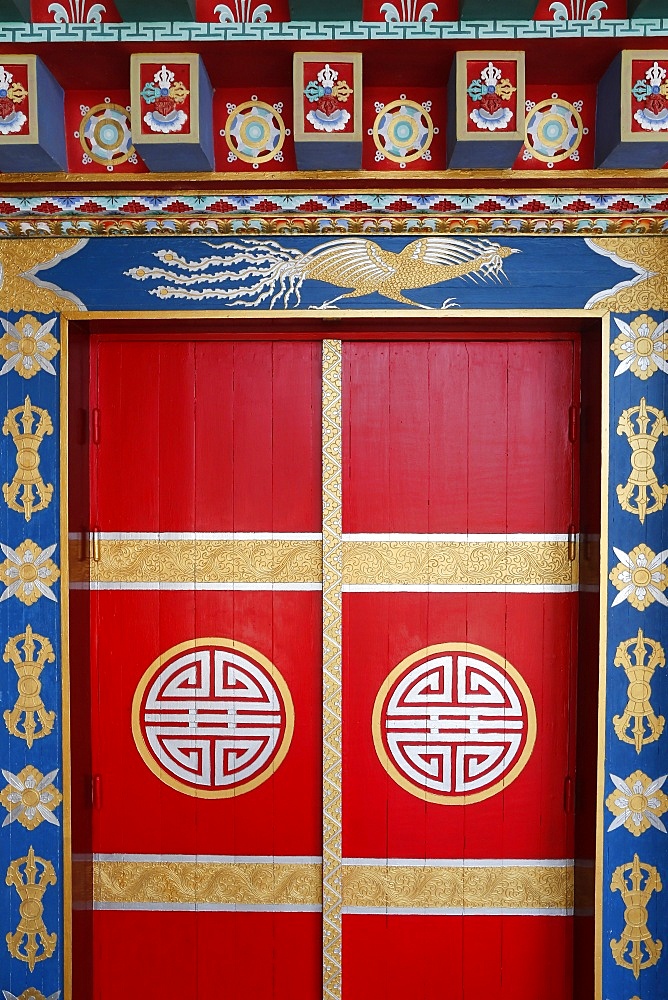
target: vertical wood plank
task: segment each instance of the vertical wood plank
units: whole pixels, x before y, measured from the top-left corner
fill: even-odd
[[[342,767],[341,722],[341,667],[342,661],[341,630],[342,607],[341,438],[341,368],[342,346],[340,341],[323,341],[322,372],[322,510],[323,550],[323,999],[328,1000],[341,1000],[341,925],[342,903],[341,773]]]

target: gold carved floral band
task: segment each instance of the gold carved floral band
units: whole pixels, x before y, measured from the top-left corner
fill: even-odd
[[[75,901],[79,906],[91,901],[94,909],[207,909],[222,910],[320,912],[322,897],[322,867],[320,858],[245,858],[133,855],[95,855],[91,860],[75,859]],[[563,916],[573,912],[574,882],[574,862],[567,860],[411,860],[343,859],[343,913],[400,913],[406,915],[472,914],[545,915]]]
[[[93,533],[87,541],[74,536],[70,542],[71,578],[75,585],[101,589],[224,589],[234,587],[252,589],[320,589],[322,582],[322,544],[319,534],[276,535],[257,533],[235,534]],[[345,591],[464,590],[502,591],[509,587],[526,593],[576,590],[578,585],[578,563],[575,557],[576,540],[565,535],[455,535],[447,536],[417,535],[343,536],[343,587]]]

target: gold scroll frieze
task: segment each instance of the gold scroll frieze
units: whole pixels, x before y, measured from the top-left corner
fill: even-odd
[[[471,908],[538,909],[572,909],[574,896],[574,874],[572,866],[511,865],[500,867],[454,867],[429,866],[413,867],[360,865],[345,867],[343,879],[344,904],[349,907],[398,908],[453,908],[466,910]]]
[[[146,586],[152,584],[257,585],[321,585],[323,577],[323,549],[320,540],[270,539],[180,539],[102,538],[85,546],[76,538],[70,541],[71,580],[78,583]],[[578,560],[570,558],[567,541],[535,540],[380,541],[345,540],[342,547],[342,584],[352,586],[455,586],[460,588],[487,586],[531,587],[570,586],[578,584]]]
[[[578,562],[569,558],[568,542],[564,541],[544,540],[463,541],[344,541],[344,581],[349,584],[485,586],[489,585],[570,585],[578,582]]]
[[[194,861],[109,861],[93,860],[93,899],[95,903],[141,904],[183,904],[318,905],[321,900],[321,865],[304,863],[229,863]]]
[[[185,584],[191,583],[220,584],[244,583],[256,585],[302,583],[320,584],[322,574],[320,541],[285,539],[256,540],[164,539],[102,539],[90,546],[90,558],[81,560],[81,543],[75,540],[70,543],[71,579],[76,582],[138,584],[164,583]]]

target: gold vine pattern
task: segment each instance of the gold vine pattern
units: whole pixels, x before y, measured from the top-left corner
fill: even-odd
[[[323,550],[322,567],[323,589],[323,861],[322,884],[323,914],[323,1000],[341,1000],[342,870],[342,819],[341,796],[342,754],[341,729],[342,656],[342,572],[343,556],[342,531],[342,422],[341,389],[342,349],[341,341],[323,341],[322,369],[322,490]]]
[[[170,862],[172,861],[142,862],[93,861],[93,899],[97,902],[148,903],[169,903],[269,904],[318,905],[321,900],[321,866],[317,864]]]
[[[577,582],[577,561],[570,561],[567,542],[544,541],[536,542],[409,542],[344,542],[344,582],[354,584],[440,584],[467,585],[504,584],[509,585],[572,584]]]
[[[79,542],[70,542],[72,579],[79,582],[89,579],[96,582],[146,583],[151,582],[284,583],[321,582],[321,546],[319,542],[291,540],[103,540],[99,544],[99,560],[81,561]]]
[[[345,906],[372,907],[466,908],[483,907],[564,909],[573,907],[573,893],[574,873],[572,867],[530,866],[513,866],[511,862],[507,867],[444,867],[352,866],[344,868],[343,893]]]

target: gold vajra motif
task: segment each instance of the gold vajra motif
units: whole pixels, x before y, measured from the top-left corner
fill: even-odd
[[[11,862],[7,871],[6,884],[15,887],[20,899],[19,911],[20,921],[15,932],[6,934],[8,950],[13,957],[27,963],[31,973],[37,963],[51,957],[55,950],[57,942],[57,933],[49,934],[42,919],[43,909],[42,899],[48,886],[56,884],[57,878],[52,863],[36,856],[31,846],[28,855]]]
[[[50,586],[60,577],[60,571],[50,557],[56,549],[55,544],[42,549],[29,539],[20,544],[16,550],[0,542],[0,548],[7,558],[0,566],[0,578],[6,585],[6,589],[0,596],[1,602],[15,595],[25,605],[30,606],[38,601],[42,595],[55,602],[57,598]]]
[[[613,716],[613,724],[617,737],[623,742],[635,745],[636,753],[640,753],[644,745],[657,741],[663,731],[665,721],[664,716],[655,716],[650,700],[652,692],[650,682],[656,667],[665,667],[665,655],[662,645],[657,641],[645,638],[642,629],[638,629],[638,635],[620,643],[617,648],[614,662],[616,667],[623,667],[629,683],[627,692],[628,702],[623,714]],[[627,730],[633,721],[631,733]]]
[[[615,869],[610,884],[611,891],[620,891],[626,908],[624,913],[625,927],[619,940],[612,939],[610,945],[613,956],[617,965],[631,970],[637,980],[641,971],[656,964],[660,957],[662,949],[662,941],[654,941],[647,927],[648,914],[647,904],[653,893],[662,891],[662,884],[657,868],[639,861],[639,856],[635,853],[633,861],[622,865]]]
[[[647,404],[643,396],[638,406],[624,410],[619,420],[617,434],[626,436],[631,448],[631,472],[625,486],[617,485],[616,492],[622,509],[638,515],[642,524],[647,515],[662,509],[668,497],[668,485],[660,486],[654,470],[655,459],[654,450],[661,435],[668,435],[668,421],[663,411]]]
[[[608,830],[614,830],[622,825],[635,836],[639,836],[652,826],[664,833],[668,832],[659,817],[668,810],[668,798],[661,790],[667,776],[663,775],[654,781],[638,769],[626,779],[622,779],[615,775],[610,775],[616,790],[611,793],[606,800],[606,805],[615,817]]]
[[[6,482],[3,486],[3,493],[6,503],[11,509],[24,514],[26,521],[30,521],[33,512],[41,511],[48,507],[53,495],[53,485],[44,483],[38,469],[40,461],[39,448],[44,436],[53,434],[53,427],[50,415],[46,409],[33,406],[28,395],[23,405],[10,410],[5,417],[2,430],[4,435],[11,435],[17,450],[16,460],[17,466],[11,485]],[[35,488],[40,499],[35,503]],[[37,416],[39,419],[37,427],[33,430]],[[22,489],[22,494],[19,499],[19,493]]]
[[[41,696],[41,684],[39,677],[45,665],[55,661],[55,656],[50,640],[34,632],[29,624],[25,632],[10,638],[6,645],[3,658],[6,662],[12,662],[18,675],[18,697],[13,709],[5,711],[3,717],[7,728],[11,734],[25,740],[31,749],[34,741],[50,734],[56,719],[56,713],[45,709]],[[39,649],[35,658],[36,643]],[[24,723],[20,728],[22,718]]]
[[[45,775],[31,765],[27,765],[18,775],[2,769],[2,775],[9,783],[0,793],[0,802],[7,810],[8,814],[3,823],[3,827],[17,820],[22,826],[31,831],[40,825],[44,820],[55,825],[60,825],[53,812],[62,801],[62,796],[52,783],[58,772],[54,770]]]

